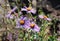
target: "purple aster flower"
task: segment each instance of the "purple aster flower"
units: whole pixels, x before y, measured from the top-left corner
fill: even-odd
[[[44,18],[43,15],[39,15],[38,17],[42,19]]]
[[[36,9],[32,8],[29,10],[29,8],[25,8],[27,9],[27,13],[31,13],[36,14]]]
[[[51,21],[51,18],[47,18],[49,17],[42,15],[37,16],[42,19],[44,19],[50,21]]]
[[[51,21],[51,18],[49,18],[46,16],[44,16],[44,19],[48,21]]]
[[[40,27],[38,27],[38,25],[33,22],[31,23],[30,24],[30,28],[34,31],[39,32],[40,31]]]
[[[30,22],[27,18],[28,17],[22,16],[16,21],[16,28],[21,28],[21,27],[25,28],[29,28],[29,26],[27,26],[31,23]]]
[[[27,9],[25,8],[21,8],[21,11],[27,11]]]
[[[21,8],[21,11],[26,11],[27,13],[31,13],[36,14],[36,9],[28,7],[28,9],[26,6],[25,8]]]

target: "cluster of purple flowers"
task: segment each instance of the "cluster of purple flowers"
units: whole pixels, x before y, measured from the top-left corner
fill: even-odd
[[[32,13],[35,14],[36,12],[36,10],[34,8],[30,7],[23,6],[25,7],[21,8],[21,10],[19,14],[23,15],[21,16],[20,17],[20,18],[16,20],[16,28],[21,28],[21,27],[26,29],[30,29],[34,31],[39,32],[40,31],[40,27],[35,23],[33,22],[35,21],[33,21],[26,16],[26,14]],[[14,19],[14,16],[12,15],[15,15],[10,13],[13,12],[18,8],[16,7],[12,9],[11,12],[10,11],[8,15],[6,15],[7,18]],[[32,21],[32,22],[31,23],[31,21]]]
[[[16,22],[16,28],[21,28],[22,27],[26,29],[30,29],[34,31],[39,32],[40,31],[40,27],[32,21],[31,23],[31,20],[28,20],[30,19],[25,16],[21,16]]]
[[[16,7],[18,6],[14,7],[11,11],[10,10],[6,16],[7,19],[13,19],[17,21],[15,21],[16,23],[15,28],[18,29],[19,29],[23,28],[25,30],[31,30],[31,31],[39,33],[40,32],[40,28],[42,27],[38,26],[38,25],[35,20],[36,20],[40,19],[39,20],[41,19],[49,21],[51,21],[51,18],[46,17],[48,16],[42,15],[38,15],[37,11],[39,11],[35,9],[35,8],[27,6],[23,6],[19,12],[20,13],[16,13],[15,10],[19,8]],[[19,31],[18,33],[18,30],[16,31],[16,35],[13,34],[9,32],[7,36],[7,39],[11,41],[14,39],[16,41],[17,41]],[[34,15],[36,15],[36,18],[33,16]],[[28,16],[31,14],[32,16]],[[37,22],[41,23],[39,21]],[[17,18],[16,19],[16,17],[17,17]]]
[[[35,14],[36,12],[36,10],[34,8],[30,7],[23,6],[25,7],[21,8],[21,14],[24,16],[22,16],[17,20],[16,24],[16,28],[21,28],[22,27],[26,29],[30,29],[34,31],[39,32],[40,31],[40,27],[35,23],[33,23],[35,22],[31,20],[32,18],[31,19],[24,15],[32,13]]]
[[[36,14],[36,10],[34,8],[30,7],[23,6],[25,7],[21,8],[21,10],[19,14],[21,14],[20,18],[16,20],[16,28],[21,28],[30,29],[34,31],[39,32],[40,31],[40,27],[32,20],[31,21],[32,17],[31,19],[26,16],[26,15],[31,13],[32,14]],[[13,14],[10,13],[12,12],[13,12],[18,8],[16,7],[12,9],[11,12],[10,11],[8,15],[5,16],[8,18],[14,19],[12,18],[14,18]],[[39,15],[38,17],[42,19],[44,19],[50,21],[51,21],[51,19],[44,15]]]

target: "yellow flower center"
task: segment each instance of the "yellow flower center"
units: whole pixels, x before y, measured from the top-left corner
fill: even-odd
[[[20,20],[20,24],[23,25],[24,24],[24,20]]]
[[[44,16],[44,18],[47,18],[47,16]]]
[[[31,9],[31,7],[28,7],[27,10],[30,11]]]
[[[33,28],[34,28],[35,24],[30,24],[30,27]]]

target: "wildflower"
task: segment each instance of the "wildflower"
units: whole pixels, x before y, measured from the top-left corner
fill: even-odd
[[[44,19],[50,21],[52,20],[46,16],[42,15],[39,15],[39,18]]]
[[[36,12],[37,11],[33,8],[29,7],[27,9],[27,13],[31,13],[35,14]]]
[[[39,25],[36,25],[33,21],[30,25],[30,28],[34,31],[39,32],[40,30],[41,29],[37,26]]]
[[[28,17],[22,16],[21,15],[20,20],[19,18],[16,22],[16,28],[21,28],[21,27],[25,28],[29,28],[29,26],[27,26],[31,23],[30,22],[27,18]]]
[[[44,16],[44,20],[45,19],[49,21],[51,21],[51,19],[46,16]]]
[[[26,7],[22,8],[21,7],[22,14],[33,13],[31,14],[36,14],[36,10],[33,8],[24,6]]]

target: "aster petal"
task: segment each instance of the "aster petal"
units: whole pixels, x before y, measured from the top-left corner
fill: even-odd
[[[18,7],[14,7],[11,12],[14,12],[17,8]]]
[[[11,14],[10,19],[13,19],[15,17],[12,15]]]
[[[29,22],[27,19],[27,17],[20,16],[22,17],[20,18],[16,21],[16,28],[19,28],[24,27],[25,28],[26,27],[27,29]],[[24,20],[25,21],[24,25],[20,25],[20,20]],[[27,25],[27,23],[28,23],[28,24]]]
[[[25,8],[21,8],[21,11],[27,11],[27,9]]]
[[[24,8],[27,8],[25,5]]]
[[[35,24],[34,31],[39,32],[40,30],[40,28],[36,25]]]
[[[49,18],[46,19],[49,21],[51,21],[51,19]]]
[[[27,11],[27,13],[31,13],[31,11]]]
[[[23,18],[23,16],[22,16],[18,19],[22,20]]]
[[[35,29],[34,30],[34,31],[39,32],[41,30]]]
[[[39,25],[37,25],[33,22],[31,23],[35,24],[34,29],[31,30],[38,32],[40,31],[40,28],[37,26]]]
[[[43,15],[39,15],[39,18],[43,19],[45,17]]]
[[[36,10],[35,9],[31,9],[31,13],[36,14]]]
[[[25,20],[25,24],[24,25],[25,27],[23,28],[30,28],[29,24],[30,26],[30,21],[29,20]]]
[[[27,17],[24,17],[23,20],[27,20]]]
[[[20,19],[16,20],[16,27],[14,28],[20,28],[20,22],[19,24]]]
[[[24,16],[22,16],[21,15],[20,20],[26,20],[28,18]]]
[[[16,27],[14,27],[18,29],[23,27],[25,25],[20,25],[20,23],[16,24]]]
[[[23,27],[26,29],[27,29],[31,28],[29,26],[25,24]]]
[[[29,26],[30,29],[30,21],[28,19],[25,23],[25,25]]]

